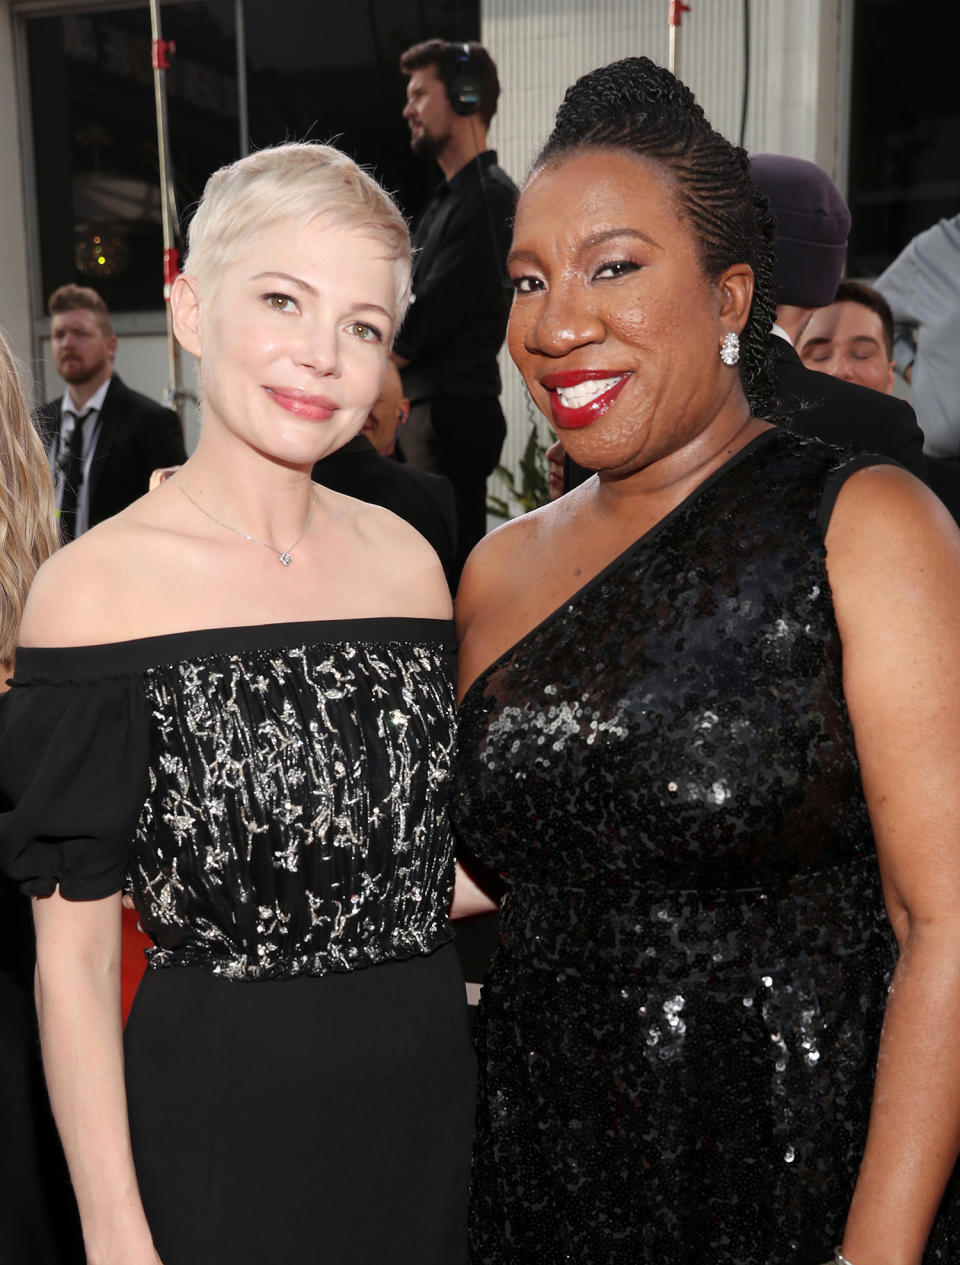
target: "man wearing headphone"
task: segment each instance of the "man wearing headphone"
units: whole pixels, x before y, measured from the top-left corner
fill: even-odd
[[[500,89],[495,63],[481,45],[432,39],[409,48],[400,59],[400,70],[409,78],[404,116],[410,128],[413,153],[438,164],[445,179],[414,229],[413,301],[394,345],[393,358],[402,371],[404,392],[412,404],[400,441],[403,457],[412,465],[446,476],[454,486],[458,521],[457,578],[470,549],[484,534],[486,523],[486,479],[498,462],[506,428],[499,400],[501,383],[496,358],[504,338],[510,297],[504,274],[518,189],[497,165],[495,152],[487,148],[487,128],[495,112]]]

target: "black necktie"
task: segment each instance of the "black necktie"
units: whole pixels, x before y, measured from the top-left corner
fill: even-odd
[[[61,453],[60,466],[63,476],[63,489],[60,512],[60,526],[64,542],[74,539],[75,533],[77,508],[83,480],[83,425],[93,410],[88,410],[81,415],[75,417],[74,426],[65,452]]]

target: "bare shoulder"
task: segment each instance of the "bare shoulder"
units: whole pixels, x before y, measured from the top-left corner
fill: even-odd
[[[839,626],[846,648],[854,639],[907,636],[915,646],[924,627],[937,637],[948,622],[956,620],[960,628],[960,530],[947,510],[934,493],[906,471],[896,467],[869,467],[851,475],[839,493],[826,537],[827,566]]]
[[[471,552],[465,566],[457,592],[456,613],[458,633],[462,636],[479,611],[497,607],[509,599],[515,587],[522,582],[529,583],[531,574],[529,565],[551,533],[553,522],[557,517],[558,502],[532,511],[504,523],[482,538]]]
[[[377,589],[378,612],[385,615],[448,619],[452,616],[452,606],[449,591],[441,564],[432,546],[415,528],[390,510],[326,489],[326,495],[340,512],[342,522],[355,538],[364,563],[362,572],[370,575]]]
[[[894,466],[872,466],[857,471],[845,482],[838,495],[826,537],[828,567],[832,570],[854,567],[883,572],[909,558],[916,568],[958,561],[960,557],[960,531],[949,512],[936,495],[909,472]]]
[[[20,643],[26,646],[67,646],[96,644],[124,639],[125,605],[133,600],[133,591],[142,562],[147,534],[136,518],[122,514],[95,527],[51,556],[39,570],[30,589],[21,626]]]

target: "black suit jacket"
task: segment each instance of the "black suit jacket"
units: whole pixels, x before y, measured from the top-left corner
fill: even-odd
[[[155,468],[182,464],[186,458],[181,426],[176,413],[129,387],[114,373],[106,394],[100,416],[100,430],[89,472],[89,526],[94,525],[114,515],[148,491],[150,475]],[[36,419],[46,450],[58,439],[61,425],[61,398],[44,403],[37,411]]]
[[[892,457],[922,480],[929,483],[927,460],[922,450],[923,437],[913,409],[906,401],[806,368],[795,349],[782,338],[772,335],[770,339],[774,360],[774,374],[782,410],[786,415],[783,425],[796,433],[813,436],[829,443],[848,445]]]
[[[404,465],[380,455],[365,435],[357,435],[345,445],[315,464],[312,478],[319,484],[363,501],[385,507],[404,519],[423,535],[438,554],[449,583],[452,578],[456,552],[456,512],[452,486],[446,478]]]

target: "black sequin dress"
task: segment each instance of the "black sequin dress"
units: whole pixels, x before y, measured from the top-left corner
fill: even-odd
[[[464,1259],[474,1072],[463,985],[447,916],[453,868],[448,801],[453,735],[452,628],[442,620],[380,619],[210,630],[95,647],[19,651],[14,687],[0,705],[0,856],[26,892],[84,901],[128,888],[154,947],[125,1032],[127,1092],[137,1177],[163,1265],[340,1264],[459,1265]]]
[[[841,649],[824,561],[824,524],[843,478],[871,460],[771,429],[754,440],[570,600],[493,663],[469,689],[461,709],[454,820],[467,848],[502,875],[507,886],[498,947],[483,989],[477,1032],[480,1075],[471,1219],[474,1261],[494,1265],[820,1265],[839,1242],[864,1143],[885,996],[895,957],[841,681]],[[940,1229],[927,1259],[960,1261],[960,1236]]]

